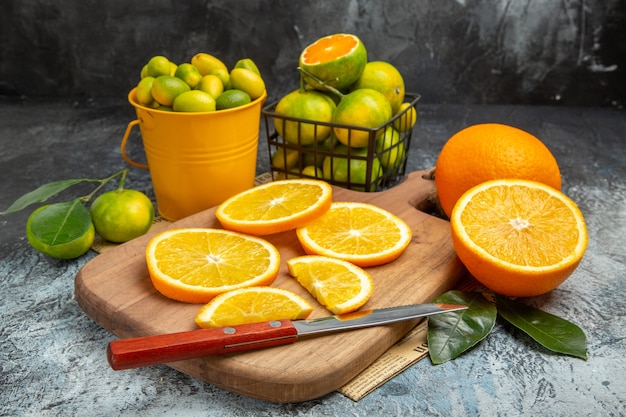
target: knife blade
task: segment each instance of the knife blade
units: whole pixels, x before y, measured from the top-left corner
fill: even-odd
[[[465,305],[432,303],[430,304],[417,304],[354,312],[341,315],[330,316],[307,320],[276,320],[265,322],[196,330],[167,334],[120,339],[109,342],[107,349],[107,358],[112,370],[122,370],[191,359],[202,357],[277,346],[296,342],[299,337],[377,326],[443,313],[468,309]]]

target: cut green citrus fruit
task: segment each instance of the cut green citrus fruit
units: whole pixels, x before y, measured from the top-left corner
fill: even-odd
[[[341,91],[345,90],[360,77],[367,62],[367,52],[362,42],[357,36],[350,34],[334,34],[319,39],[304,49],[299,58],[299,66],[305,72],[303,76],[305,81],[316,89],[324,89],[325,84]],[[317,80],[322,81],[321,85]],[[314,78],[307,75],[311,74]]]
[[[88,209],[77,199],[72,201],[41,206],[29,216],[26,226],[26,235],[29,242],[34,249],[49,256],[60,259],[74,259],[86,253],[93,243],[95,235],[95,229]]]
[[[154,208],[150,199],[143,193],[139,191],[130,189],[124,189],[122,190],[115,190],[106,192],[98,196],[93,202],[90,208],[91,217],[97,233],[103,238],[111,242],[119,243],[128,241],[144,234],[149,230],[152,225],[154,216]]]

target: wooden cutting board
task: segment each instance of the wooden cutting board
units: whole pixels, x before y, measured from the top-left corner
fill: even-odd
[[[261,350],[175,362],[168,366],[226,390],[273,402],[299,402],[320,397],[339,388],[361,372],[413,327],[418,321],[408,321],[391,325],[301,339],[294,344]],[[374,294],[362,309],[426,302],[452,288],[465,271],[455,254],[451,241],[448,222],[425,213],[415,208],[427,204],[427,196],[435,191],[433,182],[424,178],[426,171],[417,171],[408,175],[404,182],[390,189],[375,193],[362,193],[334,187],[333,201],[357,201],[373,203],[394,213],[407,222],[413,230],[413,239],[404,253],[392,263],[368,269],[375,283]],[[167,299],[155,290],[148,275],[144,252],[147,242],[157,232],[152,232],[99,255],[84,265],[75,279],[75,294],[80,307],[96,322],[120,338],[176,332],[196,329],[194,318],[200,306]],[[285,260],[303,254],[294,230],[265,237],[279,249],[282,261],[279,274],[273,285],[296,292],[310,301],[315,308],[310,318],[330,315],[288,274]],[[220,228],[212,208],[173,223],[170,228],[195,227]],[[103,346],[103,361],[107,357]]]

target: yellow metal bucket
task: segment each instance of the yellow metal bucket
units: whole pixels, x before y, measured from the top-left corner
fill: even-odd
[[[138,103],[136,99],[136,87],[128,94],[128,101],[136,108],[137,120],[129,122],[121,144],[122,157],[131,165],[149,169],[160,215],[169,220],[177,220],[220,204],[228,198],[254,186],[261,110],[267,94],[246,105],[232,109],[198,113],[172,112],[150,109]],[[140,129],[147,161],[147,165],[135,161],[128,156],[125,149],[131,130],[138,125]]]

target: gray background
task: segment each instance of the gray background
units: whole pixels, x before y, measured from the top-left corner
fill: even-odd
[[[230,67],[241,57],[251,57],[257,62],[267,83],[270,99],[276,98],[298,86],[297,59],[302,49],[319,37],[336,32],[349,32],[361,37],[369,53],[370,60],[386,60],[397,66],[405,77],[408,90],[422,94],[424,102],[468,104],[552,104],[622,106],[626,95],[625,79],[626,57],[626,2],[622,0],[350,0],[261,0],[231,1],[111,0],[106,2],[93,0],[2,0],[0,8],[0,96],[89,98],[122,97],[137,83],[141,66],[153,55],[162,54],[179,63],[187,61],[199,50],[221,57]]]

